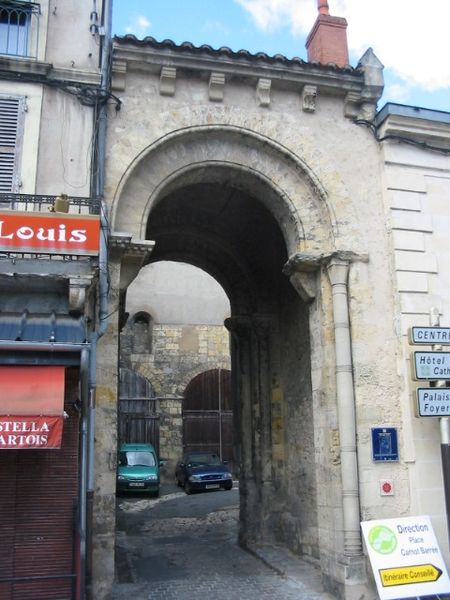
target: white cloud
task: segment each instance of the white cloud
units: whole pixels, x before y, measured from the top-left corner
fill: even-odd
[[[257,27],[265,31],[273,31],[281,27],[288,26],[294,35],[299,35],[307,33],[314,22],[317,12],[316,6],[314,1],[308,0],[236,0],[236,2],[249,12]]]
[[[133,34],[137,37],[140,38],[144,37],[148,34],[151,27],[151,23],[148,18],[144,15],[136,15],[138,16],[133,16],[128,24],[125,28],[126,33]]]
[[[450,0],[434,0],[430,3],[423,0],[329,0],[330,14],[345,17],[348,22],[348,40],[350,52],[359,58],[368,47],[372,47],[375,53],[384,65],[410,86],[416,86],[432,91],[450,86],[450,36],[447,31],[450,20]],[[288,26],[293,35],[307,34],[310,30],[317,14],[317,0],[236,0],[251,16],[258,28],[267,31]]]

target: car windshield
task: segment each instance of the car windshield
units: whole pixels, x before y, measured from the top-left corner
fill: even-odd
[[[187,456],[186,463],[190,464],[193,466],[216,465],[220,465],[221,463],[219,456],[213,453],[198,453],[196,454],[192,454]]]
[[[150,452],[144,451],[128,451],[120,453],[119,461],[122,466],[156,466],[156,461],[154,455]]]

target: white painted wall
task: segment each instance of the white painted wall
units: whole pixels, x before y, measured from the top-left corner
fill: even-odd
[[[219,284],[210,276],[202,270],[184,263],[162,261],[145,266],[138,276],[128,288],[126,310],[132,315],[141,311],[148,312],[157,324],[207,325],[223,325],[224,319],[230,315],[230,306],[227,296]]]

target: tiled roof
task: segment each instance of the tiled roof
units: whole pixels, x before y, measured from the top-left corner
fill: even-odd
[[[189,42],[184,42],[178,45],[170,39],[166,39],[160,42],[150,36],[140,40],[130,33],[124,36],[115,36],[113,41],[120,45],[132,45],[153,48],[159,50],[173,50],[179,53],[187,53],[198,56],[203,55],[207,55],[216,58],[242,59],[253,62],[263,62],[269,65],[292,66],[310,67],[328,69],[332,69],[339,72],[358,72],[358,70],[349,65],[341,68],[333,63],[323,64],[316,62],[308,62],[298,57],[290,59],[281,54],[271,56],[263,52],[253,54],[248,51],[243,49],[236,52],[225,46],[215,49],[209,45],[202,45],[198,47]]]
[[[82,343],[86,342],[87,336],[85,321],[83,317],[76,318],[69,315],[63,315],[54,313],[46,314],[32,314],[26,310],[21,313],[3,312],[0,311],[0,341],[9,341],[45,342],[66,343]]]

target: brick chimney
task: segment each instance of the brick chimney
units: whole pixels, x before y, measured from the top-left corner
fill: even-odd
[[[307,57],[309,62],[318,62],[324,64],[333,63],[340,67],[346,66],[349,62],[347,39],[346,31],[347,27],[347,22],[345,18],[330,16],[329,11],[328,0],[318,0],[318,16],[314,25],[306,41]]]

